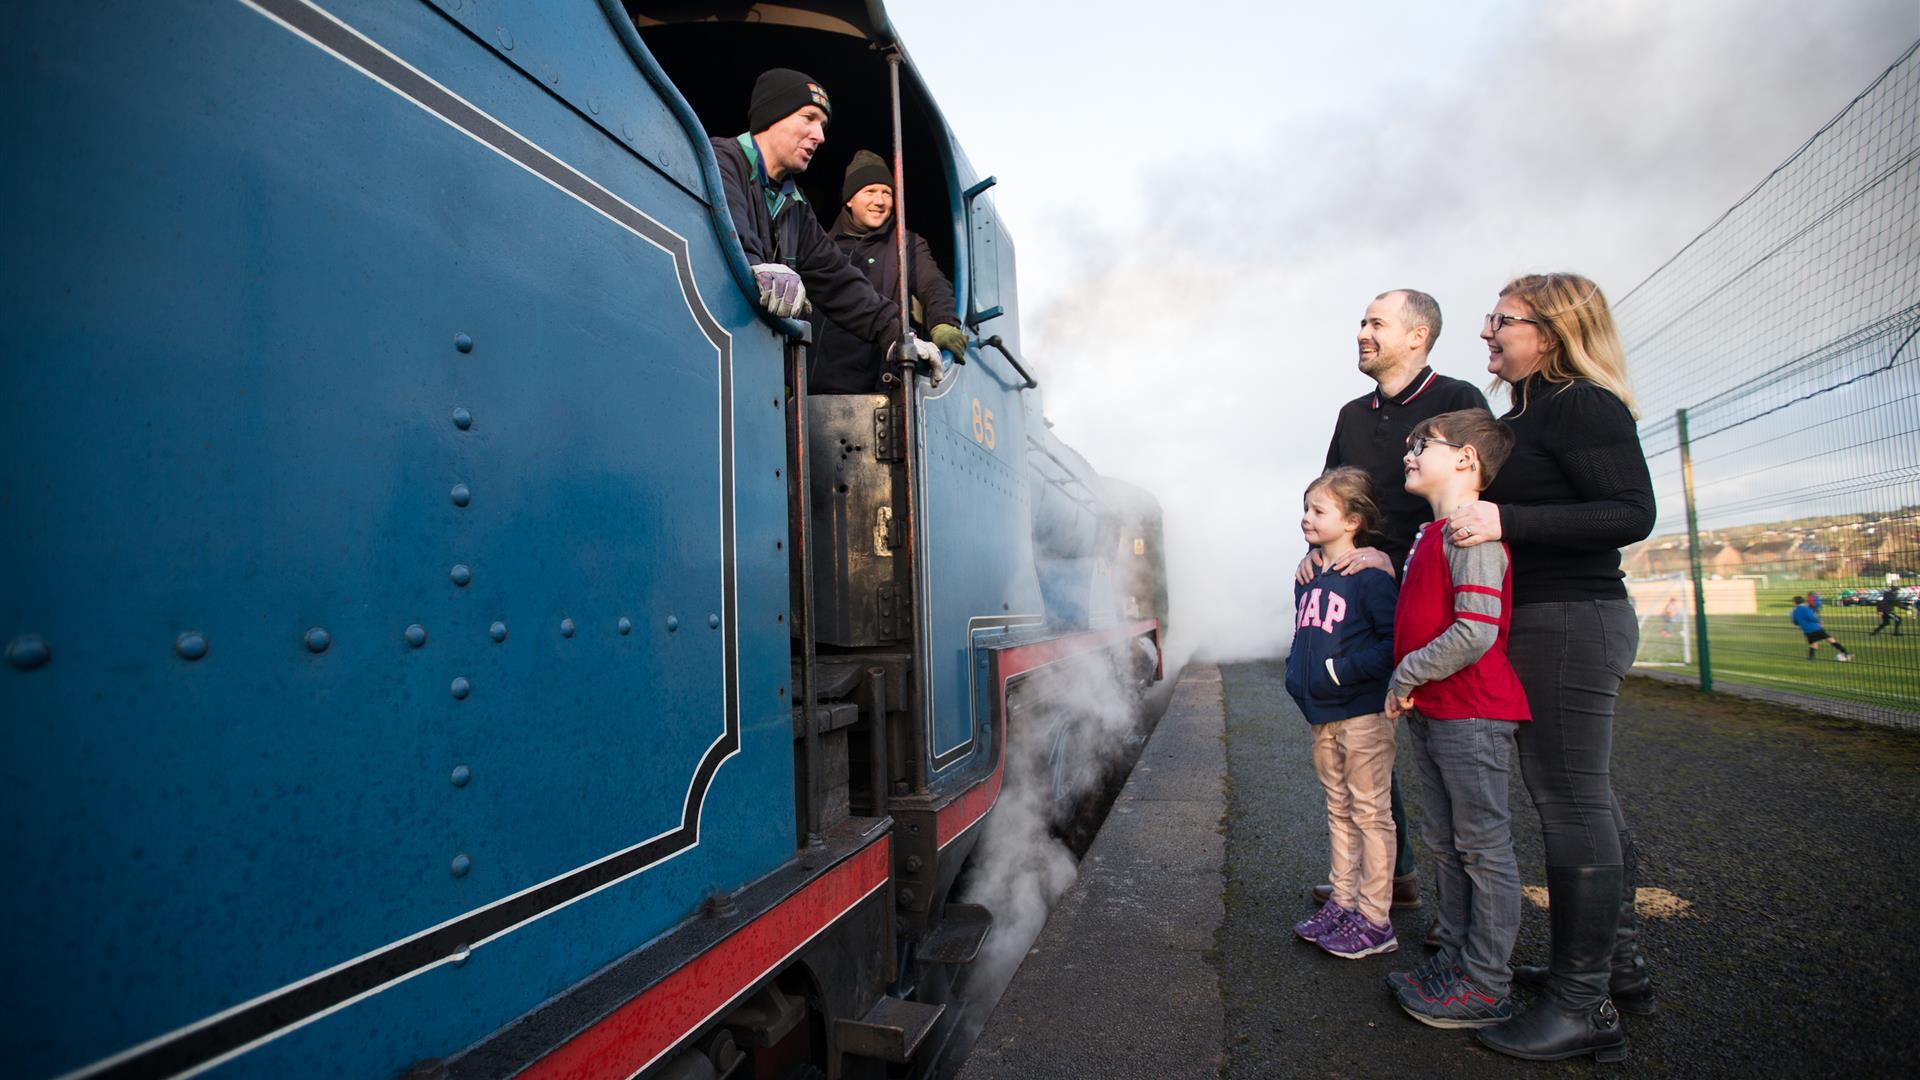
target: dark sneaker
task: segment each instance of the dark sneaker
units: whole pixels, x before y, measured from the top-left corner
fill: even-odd
[[[1465,974],[1456,970],[1451,979],[1418,986],[1406,986],[1397,992],[1398,1003],[1410,1016],[1431,1027],[1449,1029],[1490,1027],[1514,1018],[1515,1010],[1510,997],[1494,997],[1469,979]]]
[[[1443,952],[1432,956],[1410,969],[1392,972],[1382,978],[1388,991],[1397,995],[1402,987],[1431,988],[1429,992],[1436,992],[1440,986],[1454,978],[1460,970],[1452,957]]]
[[[1343,958],[1356,959],[1371,955],[1396,951],[1398,944],[1391,923],[1374,923],[1356,912],[1350,914],[1340,925],[1316,939],[1316,943],[1326,952]]]
[[[1318,943],[1322,937],[1331,933],[1343,923],[1352,912],[1329,900],[1321,909],[1303,922],[1293,923],[1293,933],[1300,935],[1300,940]]]

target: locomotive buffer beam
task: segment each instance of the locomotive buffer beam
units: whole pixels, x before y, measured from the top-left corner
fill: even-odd
[[[945,1004],[930,1004],[882,996],[861,1020],[841,1019],[835,1022],[835,1039],[842,1054],[896,1063],[910,1063],[922,1043],[947,1009]]]

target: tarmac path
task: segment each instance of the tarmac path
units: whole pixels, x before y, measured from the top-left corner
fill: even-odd
[[[1639,844],[1644,943],[1661,997],[1658,1017],[1625,1017],[1631,1056],[1611,1073],[1626,1076],[1768,1076],[1911,1075],[1920,1051],[1920,935],[1912,891],[1920,877],[1920,737],[1638,679],[1629,679],[1616,715],[1614,782]],[[1291,937],[1290,923],[1311,911],[1303,889],[1325,873],[1324,802],[1310,766],[1308,729],[1284,690],[1284,665],[1270,661],[1222,668],[1230,778],[1226,918],[1217,938],[1229,1044],[1223,1077],[1553,1075],[1595,1071],[1592,1061],[1527,1064],[1486,1051],[1470,1034],[1429,1029],[1403,1014],[1379,985],[1380,974],[1426,956],[1419,942],[1431,915],[1432,876],[1422,867],[1428,908],[1396,915],[1401,952],[1354,962],[1333,958]],[[1512,803],[1523,885],[1545,885],[1539,824],[1516,769]],[[1526,962],[1545,962],[1546,912],[1528,903],[1516,956]],[[1398,766],[1411,815],[1418,815],[1418,779],[1405,759]]]

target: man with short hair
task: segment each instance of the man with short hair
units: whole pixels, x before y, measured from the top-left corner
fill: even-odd
[[[899,310],[892,300],[878,292],[826,236],[795,182],[824,140],[832,108],[825,90],[805,73],[777,67],[758,76],[751,96],[748,131],[735,137],[712,139],[730,215],[757,281],[762,304],[775,316],[794,317],[803,313],[809,300],[835,323],[865,341],[890,349],[900,339]],[[918,359],[938,365],[938,351],[931,343],[913,342]]]
[[[1405,491],[1403,461],[1407,439],[1414,426],[1432,416],[1463,409],[1488,408],[1484,394],[1467,382],[1434,373],[1427,360],[1443,324],[1436,299],[1419,290],[1397,289],[1379,294],[1365,310],[1357,336],[1358,368],[1377,383],[1374,390],[1345,404],[1339,412],[1324,467],[1357,466],[1368,472],[1384,522],[1374,547],[1358,548],[1328,565],[1349,575],[1371,566],[1399,575],[1420,527],[1432,519],[1428,502]],[[1391,787],[1391,805],[1398,843],[1393,894],[1395,907],[1416,907],[1420,904],[1418,873],[1397,775]],[[1319,556],[1310,551],[1299,572],[1311,579]],[[1324,904],[1331,886],[1318,885],[1311,892]]]

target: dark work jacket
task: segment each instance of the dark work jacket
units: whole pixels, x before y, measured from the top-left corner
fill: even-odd
[[[779,263],[793,267],[799,274],[813,307],[864,341],[890,346],[898,337],[898,308],[850,265],[844,254],[826,237],[812,211],[790,180],[774,188],[757,161],[757,150],[751,159],[740,138],[713,138],[711,142],[717,160],[730,215],[749,264]],[[776,218],[768,209],[770,193],[786,195]]]
[[[887,349],[870,343],[816,312],[813,320],[815,351],[809,370],[810,393],[879,393]],[[899,264],[894,243],[894,221],[891,215],[881,227],[869,231],[854,222],[849,211],[843,208],[831,231],[833,241],[879,293],[891,299],[898,296]],[[910,230],[907,234],[909,262],[909,292],[916,305],[914,327],[923,337],[932,326],[943,324],[959,326],[952,286],[936,263],[925,240]]]
[[[1394,669],[1394,623],[1398,586],[1393,576],[1375,567],[1350,576],[1324,570],[1306,585],[1296,585],[1296,629],[1286,667],[1286,687],[1309,722],[1316,725],[1384,711],[1388,680]]]

